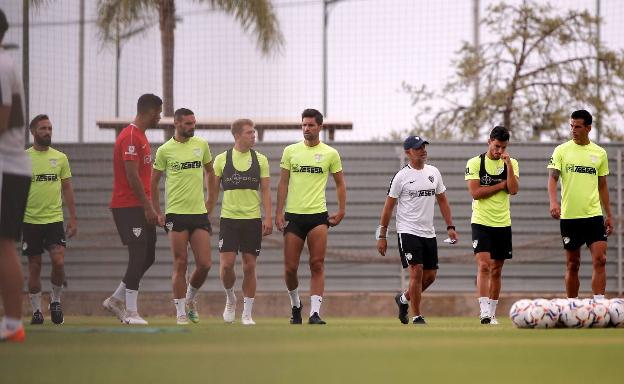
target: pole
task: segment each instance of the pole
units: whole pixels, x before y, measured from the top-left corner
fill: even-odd
[[[394,149],[397,153],[399,162],[398,166],[398,170],[402,169],[406,161],[406,157],[405,152],[401,146]],[[406,278],[405,269],[399,266],[400,270],[400,281],[401,291],[404,292],[408,289],[408,283],[406,283]],[[390,229],[388,225],[386,237],[388,237]]]
[[[116,53],[115,59],[116,65],[115,74],[116,78],[115,83],[115,117],[119,117],[119,94],[120,72],[120,66],[121,44],[120,31],[119,20],[117,20],[116,25],[116,38],[115,42],[116,46],[115,45]]]
[[[479,26],[480,18],[480,0],[473,0],[473,43],[476,51],[480,56],[480,30]],[[480,101],[480,76],[478,72],[475,76],[474,87],[473,101],[474,105],[476,119],[474,120],[476,125],[474,127],[474,139],[478,138],[479,132],[479,118],[481,114]]]
[[[80,143],[84,142],[84,67],[85,57],[84,53],[85,47],[85,0],[80,0],[80,9],[79,32],[79,63],[78,73],[79,77],[78,80],[78,115],[77,119],[78,125],[78,142]]]
[[[596,66],[595,70],[596,72],[596,99],[599,106],[602,106],[602,102],[601,97],[601,82],[600,75],[601,77],[600,64],[600,54],[601,32],[601,24],[600,20],[601,10],[601,0],[596,0],[596,42],[595,46],[596,54]],[[601,117],[602,113],[602,107],[600,107],[596,112],[595,126],[596,128],[596,141],[600,142],[601,138],[602,126],[602,121]]]
[[[23,48],[22,55],[22,79],[24,90],[24,110],[25,118],[28,122],[30,120],[29,103],[29,33],[29,10],[30,0],[23,0],[23,13],[22,44]],[[30,140],[29,130],[25,129],[25,144],[27,147]]]
[[[618,296],[622,296],[623,290],[623,246],[622,242],[623,232],[622,203],[622,180],[623,176],[622,161],[622,150],[618,148],[617,155],[617,217],[616,221],[617,235],[616,233],[617,241],[617,246],[618,264],[617,271],[618,275],[617,280],[618,280],[617,284]]]
[[[328,80],[327,47],[327,35],[329,12],[328,3],[332,0],[323,0],[323,26],[322,57],[323,61],[322,74],[322,113],[326,120],[327,117],[327,96]],[[326,142],[328,137],[327,129],[323,129],[323,141]]]

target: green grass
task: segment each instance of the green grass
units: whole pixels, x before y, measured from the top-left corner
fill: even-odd
[[[116,324],[111,318],[89,317],[68,317],[64,326],[54,326],[47,320],[45,326],[28,326],[26,344],[0,344],[0,383],[7,383],[240,383],[381,383],[530,383],[620,382],[624,357],[624,329],[579,329],[523,330],[514,328],[508,320],[502,318],[500,326],[482,326],[473,318],[428,318],[428,326],[401,325],[395,318],[327,318],[327,326],[290,326],[285,319],[256,318],[257,326],[227,325],[216,319],[203,319],[201,324],[187,326],[188,332],[178,333],[171,318],[150,318],[150,327],[161,327],[164,333],[128,333],[138,328]]]

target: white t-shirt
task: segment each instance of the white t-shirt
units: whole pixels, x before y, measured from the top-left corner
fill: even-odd
[[[31,176],[31,163],[29,158],[24,151],[25,147],[25,136],[26,128],[23,89],[23,85],[12,60],[4,50],[0,47],[0,105],[5,106],[11,106],[8,129],[0,134],[0,172],[19,175]]]
[[[408,164],[397,173],[392,180],[388,192],[388,196],[398,199],[396,218],[396,229],[397,233],[407,233],[426,238],[432,238],[436,236],[433,224],[435,195],[443,193],[446,189],[439,171],[436,167],[426,164],[423,169],[419,170],[413,168]]]

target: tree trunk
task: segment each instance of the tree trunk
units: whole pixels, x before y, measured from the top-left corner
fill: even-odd
[[[174,113],[174,40],[175,18],[175,0],[159,0],[159,20],[161,35],[162,67],[163,114],[164,117],[172,117]],[[173,136],[174,132],[172,128],[167,128],[164,134],[165,142]]]

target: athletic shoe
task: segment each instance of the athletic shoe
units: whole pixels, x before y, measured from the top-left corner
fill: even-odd
[[[310,317],[308,323],[309,324],[313,324],[322,325],[326,324],[326,322],[322,320],[317,312],[314,312]]]
[[[302,319],[301,315],[302,307],[303,307],[301,302],[299,307],[292,307],[292,315],[290,319],[290,324],[302,324]]]
[[[25,331],[22,325],[19,328],[11,332],[10,332],[4,329],[0,335],[0,341],[5,342],[24,342],[25,340]]]
[[[194,323],[199,323],[199,318],[197,302],[196,300],[192,300],[189,302],[187,302],[187,316],[190,321]]]
[[[423,316],[415,316],[412,321],[413,324],[420,325],[426,325],[426,322]]]
[[[187,325],[189,324],[187,315],[185,314],[181,314],[183,315],[178,315],[176,321],[177,325]]]
[[[253,320],[251,316],[245,316],[244,314],[241,318],[241,323],[244,325],[254,325],[256,324],[254,320]]]
[[[499,324],[497,320],[495,315],[494,315],[492,316],[491,316],[490,320],[490,324],[493,325],[497,325]]]
[[[226,302],[225,308],[223,314],[223,318],[224,322],[229,323],[233,323],[235,319],[235,316],[236,302],[231,303],[227,301]]]
[[[483,316],[484,315],[480,316],[480,323],[483,324],[490,324],[491,322],[491,317],[487,315]]]
[[[124,320],[124,323],[130,325],[148,325],[148,322],[141,317],[136,311],[126,311],[126,316]]]
[[[49,304],[49,308],[51,316],[51,319],[53,323],[59,325],[64,323],[64,319],[61,304],[60,302],[53,302]]]
[[[104,300],[102,304],[105,309],[116,316],[123,323],[126,316],[125,311],[125,307],[123,302],[111,296]]]
[[[43,324],[44,322],[44,317],[40,310],[38,310],[33,313],[30,325],[36,325]]]
[[[408,324],[409,322],[408,313],[409,309],[409,305],[401,303],[400,298],[402,295],[402,293],[398,293],[395,297],[395,301],[398,307],[399,311],[398,317],[401,323],[404,324]]]

